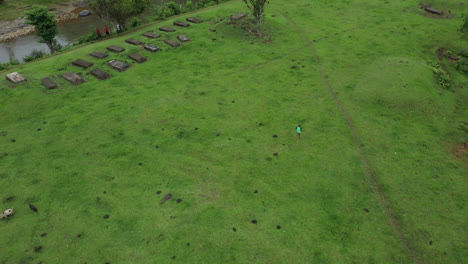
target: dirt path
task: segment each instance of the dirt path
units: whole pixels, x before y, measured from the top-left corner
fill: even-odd
[[[352,135],[363,166],[371,184],[372,188],[377,195],[381,206],[384,208],[387,215],[397,236],[406,249],[409,256],[412,258],[413,262],[418,264],[422,262],[415,249],[410,244],[408,239],[403,232],[401,228],[401,225],[397,219],[388,201],[385,197],[381,189],[379,188],[375,174],[362,148],[360,139],[355,129],[350,116],[344,108],[341,103],[329,82],[319,57],[313,45],[313,44],[293,20],[277,10],[275,11],[289,21],[298,33],[302,36],[303,40],[307,43],[307,47],[309,47],[311,55],[313,56],[320,74],[322,80],[335,102],[347,124]]]

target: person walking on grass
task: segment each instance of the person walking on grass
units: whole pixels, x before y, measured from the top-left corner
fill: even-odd
[[[297,133],[297,143],[299,143],[300,137],[302,130],[301,124],[299,124],[296,129]]]
[[[100,39],[101,41],[102,37],[100,29],[97,29],[97,35],[98,39]]]
[[[110,33],[109,28],[106,24],[105,29],[106,37],[109,37],[110,39]]]

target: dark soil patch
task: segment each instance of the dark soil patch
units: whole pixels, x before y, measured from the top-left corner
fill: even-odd
[[[228,138],[229,142],[231,139],[232,138]]]
[[[9,196],[11,197],[7,197],[5,200],[5,202],[9,202],[14,200],[16,198],[13,196]]]
[[[179,198],[179,199],[176,200],[178,204],[179,203],[183,201],[183,200]]]
[[[252,220],[251,223],[256,224],[257,224],[257,220]]]
[[[428,243],[431,245],[433,244],[432,240]]]
[[[43,248],[42,246],[38,246],[34,248],[34,252],[39,253],[41,253]]]
[[[47,234],[48,233],[43,233],[42,232],[41,237],[45,237]]]
[[[200,128],[195,127],[194,130],[198,130]]]
[[[103,191],[103,194],[107,194],[107,192],[105,191]]]
[[[235,103],[234,99],[232,102],[233,103]]]
[[[157,149],[160,147],[157,145],[154,147]]]
[[[255,194],[258,193],[258,190],[255,190],[254,192]]]
[[[120,132],[119,135],[124,135],[124,133],[122,132]]]
[[[166,129],[162,128],[162,132],[163,131]]]
[[[273,153],[274,156],[278,156],[278,153]]]
[[[365,213],[366,212],[368,212],[370,211],[366,208],[364,208]]]
[[[281,229],[281,226],[279,225],[276,226],[277,229]]]
[[[275,134],[271,137],[276,138],[279,136]]]
[[[140,166],[141,166],[144,164],[142,163],[137,164]]]
[[[11,142],[15,143],[17,141],[15,139],[11,139]]]
[[[263,123],[259,123],[259,126],[263,126]]]
[[[219,134],[218,132],[216,135],[217,137],[221,135]]]
[[[42,129],[41,128],[37,128],[37,131],[41,131]]]
[[[108,219],[109,217],[109,215],[107,214],[106,215],[105,214],[103,218],[105,219]]]
[[[157,191],[156,194],[159,194],[157,195],[161,194],[161,191]]]
[[[175,259],[176,257],[177,256],[172,256],[172,259]]]
[[[235,233],[237,230],[234,226],[232,229]]]
[[[165,195],[162,201],[165,202],[172,199],[172,194],[168,193],[170,194]]]
[[[84,235],[81,233],[77,235],[77,238],[80,238]]]

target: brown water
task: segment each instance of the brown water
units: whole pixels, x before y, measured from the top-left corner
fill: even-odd
[[[90,16],[82,17],[59,24],[59,33],[56,37],[57,41],[62,45],[70,45],[75,42],[81,36],[92,32],[96,32],[96,28],[100,28],[102,33],[105,34],[104,29],[104,24],[100,21],[96,15],[92,14]],[[42,50],[47,53],[50,53],[47,45],[39,42],[40,38],[35,35],[27,35],[6,43],[0,43],[0,63],[9,62],[11,57],[23,63],[23,58],[31,53],[34,49],[38,50]],[[180,4],[185,4],[188,0],[176,0],[173,2]],[[170,0],[157,0],[156,3],[167,2]],[[194,5],[199,1],[197,0],[191,0]],[[144,15],[151,16],[149,13],[150,8]],[[85,8],[80,8],[80,11]]]

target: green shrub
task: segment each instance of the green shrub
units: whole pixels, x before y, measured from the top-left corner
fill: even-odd
[[[441,65],[436,64],[433,68],[433,72],[436,82],[440,85],[445,89],[450,89],[452,85],[451,79],[450,78],[446,72],[439,66]]]
[[[464,15],[463,23],[459,30],[461,32],[468,38],[468,15]]]
[[[12,65],[18,65],[21,63],[19,61],[12,57],[10,57],[10,59],[9,64]]]
[[[79,37],[76,43],[79,44],[87,43],[98,39],[97,35],[93,30],[91,33],[83,35],[84,36]]]
[[[142,24],[141,20],[139,18],[135,17],[133,17],[131,21],[131,25],[132,27],[136,27]]]
[[[23,58],[24,62],[30,62],[41,58],[45,56],[47,54],[44,51],[40,50],[36,50],[34,49],[31,53]]]
[[[186,2],[185,7],[186,9],[190,11],[193,10],[193,5],[192,0],[191,2],[190,0]]]
[[[0,71],[6,70],[8,68],[9,64],[7,63],[0,63]]]
[[[457,70],[466,75],[468,75],[468,59],[466,58],[461,58],[461,59],[457,61],[456,68]]]
[[[180,6],[174,2],[173,1],[169,1],[171,2],[166,3],[167,10],[170,11],[166,14],[172,14],[169,16],[178,15],[182,12],[181,11]]]

